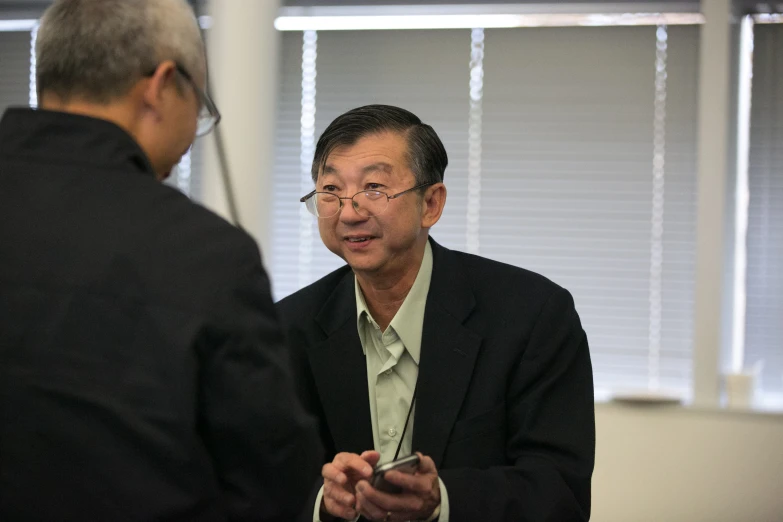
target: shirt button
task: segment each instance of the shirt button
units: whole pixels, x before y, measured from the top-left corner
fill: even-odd
[[[386,376],[390,376],[391,375],[393,370],[391,369],[389,369],[385,371],[382,373]]]
[[[395,437],[397,433],[397,431],[394,427],[390,427],[388,431],[388,435],[391,437]]]

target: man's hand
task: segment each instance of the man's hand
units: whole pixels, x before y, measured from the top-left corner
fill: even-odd
[[[322,475],[324,479],[324,485],[322,501],[320,509],[322,520],[329,520],[329,516],[347,519],[352,519],[357,516],[355,486],[361,480],[367,480],[371,477],[373,468],[380,458],[379,453],[374,451],[366,451],[360,455],[349,453],[340,453],[336,455],[332,462],[324,465],[322,469]]]
[[[356,487],[357,510],[368,519],[387,522],[399,522],[413,520],[424,520],[430,517],[434,511],[440,504],[440,490],[437,470],[431,458],[418,453],[420,459],[419,470],[414,474],[408,474],[394,470],[386,472],[384,476],[387,482],[397,485],[404,489],[400,494],[390,494],[379,491],[372,487],[366,479],[359,481]]]

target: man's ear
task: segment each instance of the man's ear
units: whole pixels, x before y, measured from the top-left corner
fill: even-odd
[[[440,182],[431,186],[426,189],[422,199],[423,213],[422,211],[421,226],[424,228],[430,228],[436,224],[440,218],[444,209],[446,200],[447,192],[445,185]]]
[[[172,87],[176,87],[176,65],[172,60],[167,60],[160,63],[151,76],[147,78],[147,84],[144,89],[144,102],[147,106],[156,111],[160,105],[164,102],[165,96]]]

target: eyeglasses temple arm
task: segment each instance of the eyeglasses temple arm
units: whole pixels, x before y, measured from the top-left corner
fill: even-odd
[[[430,183],[426,183],[418,185],[404,191],[391,196],[387,196],[389,200],[394,199],[409,192],[428,186],[435,184],[432,182],[428,182]]]

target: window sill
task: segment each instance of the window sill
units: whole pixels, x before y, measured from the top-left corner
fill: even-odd
[[[778,404],[757,406],[745,409],[723,407],[699,406],[688,403],[675,403],[659,404],[638,402],[640,403],[619,402],[606,399],[596,399],[595,404],[597,410],[614,411],[631,410],[635,411],[664,412],[677,412],[682,414],[747,416],[764,417],[783,420],[783,405]]]

